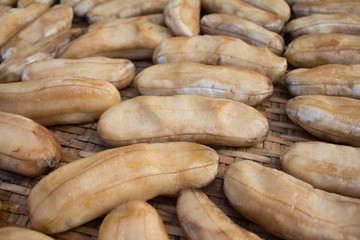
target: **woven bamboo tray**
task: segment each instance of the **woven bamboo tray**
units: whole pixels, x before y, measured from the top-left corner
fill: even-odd
[[[202,189],[217,206],[218,206],[235,222],[241,226],[257,234],[264,239],[279,239],[265,232],[262,228],[255,224],[248,221],[231,207],[226,199],[222,189],[223,183],[223,175],[229,164],[246,159],[258,162],[269,167],[280,169],[280,153],[293,143],[299,141],[306,141],[315,139],[299,127],[295,125],[290,121],[285,112],[285,105],[290,98],[290,95],[282,83],[274,88],[274,93],[270,99],[256,108],[267,117],[270,126],[270,130],[265,141],[254,147],[236,148],[211,146],[218,152],[220,159],[219,171],[216,178],[210,185]],[[31,228],[27,212],[26,205],[27,198],[31,190],[41,177],[35,178],[27,177],[6,171],[0,170],[0,200],[2,204],[2,208],[0,214],[0,227],[15,225]],[[97,125],[95,122],[90,124],[54,126],[50,128],[56,138],[62,147],[62,155],[61,166],[80,158],[86,157],[92,154],[109,148],[98,136],[96,131]],[[165,224],[170,239],[185,239],[184,235],[179,225],[175,210],[176,204],[176,198],[158,197],[149,201],[150,204],[155,207],[162,218]],[[60,239],[76,240],[85,239],[97,239],[98,230],[103,218],[99,218],[84,225],[66,232],[54,235],[55,238]],[[121,91],[122,101],[140,95],[132,85]],[[135,62],[137,73],[152,64],[148,62]]]

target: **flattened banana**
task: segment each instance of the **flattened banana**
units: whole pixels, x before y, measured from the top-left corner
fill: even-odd
[[[1,49],[1,55],[3,59],[6,59],[17,53],[15,52],[24,47],[29,47],[42,39],[56,34],[63,31],[70,29],[72,24],[73,14],[72,8],[68,6],[64,5],[56,5],[44,13],[27,26],[12,37]]]
[[[157,14],[155,14],[140,16],[124,18],[118,18],[106,20],[94,23],[88,26],[87,31],[89,32],[99,28],[116,27],[120,24],[127,23],[143,23],[148,22],[159,25],[165,26],[164,17],[165,16],[161,13]]]
[[[81,58],[93,56],[102,56],[116,58],[124,58],[134,60],[151,59],[155,47],[164,39],[169,38],[172,36],[168,29],[164,27],[150,23],[128,23],[126,24],[122,24],[115,27],[105,28],[100,28],[87,33],[70,43],[60,54],[59,58]]]
[[[304,1],[298,1],[291,7],[295,17],[304,16],[319,13],[325,14],[342,13],[349,13],[355,15],[360,16],[360,1],[356,0],[308,0]]]
[[[286,106],[286,113],[293,122],[299,125],[311,134],[327,141],[331,141],[337,143],[341,143],[360,147],[360,100],[350,98],[318,95],[306,95],[304,96],[299,96],[289,100]]]
[[[204,10],[209,13],[220,13],[225,14],[234,15],[238,17],[244,18],[266,28],[271,31],[277,32],[281,32],[284,26],[284,21],[279,18],[276,14],[268,12],[258,8],[239,0],[201,0],[201,5]]]
[[[285,58],[277,56],[265,47],[257,47],[250,45],[239,39],[225,36],[219,36],[201,35],[203,36],[185,37],[176,37],[163,40],[156,48],[153,55],[153,63],[160,63],[183,62],[196,62],[214,65],[229,65],[247,68],[253,70],[269,77],[274,84],[278,83],[282,78],[287,68],[287,62]]]
[[[180,224],[188,240],[237,240],[241,239],[254,240],[261,240],[258,236],[240,227],[236,224],[219,209],[207,196],[207,195],[200,190],[194,189],[185,189],[180,192],[177,199],[176,210]]]
[[[164,224],[156,209],[146,202],[141,200],[133,200],[122,204],[113,210],[106,216],[101,225],[99,231],[99,240],[120,240],[124,239],[129,240],[137,240],[141,239],[152,240],[169,240]]]
[[[26,67],[22,73],[22,81],[28,81],[44,79],[50,80],[55,79],[79,79],[83,78],[87,79],[104,80],[113,84],[116,88],[121,89],[127,87],[132,82],[135,77],[135,67],[133,63],[126,59],[114,59],[102,57],[89,57],[91,58],[71,59],[52,59],[40,61],[30,64]]]
[[[281,19],[285,21],[285,22],[289,20],[291,12],[291,10],[288,4],[285,0],[241,0],[244,2],[264,10],[270,12],[274,13]]]
[[[295,19],[291,21],[287,24],[286,29],[285,35],[292,40],[298,37],[306,34],[319,33],[335,33],[356,34],[360,34],[360,17],[351,14],[345,13],[341,13],[337,14],[314,14],[307,16]]]
[[[89,11],[87,15],[87,18],[90,23],[116,18],[120,18],[137,16],[158,13],[163,13],[165,7],[169,0],[125,0],[121,1],[115,0],[110,0],[96,6]]]
[[[306,95],[327,95],[349,97],[360,99],[360,65],[348,65],[331,64],[312,68],[314,69],[296,69],[291,71],[286,74],[285,83],[290,93],[295,96]]]
[[[35,3],[30,5],[25,8],[13,8],[9,10],[0,16],[0,47],[6,43],[10,38],[40,15],[46,11],[49,7],[48,5],[40,3]]]
[[[27,203],[31,226],[35,229],[47,233],[58,233],[86,223],[109,212],[121,204],[131,200],[148,200],[160,195],[176,196],[184,188],[200,188],[205,186],[215,179],[218,168],[219,158],[216,151],[206,146],[193,143],[178,142],[176,143],[139,144],[103,151],[60,167],[40,180],[30,193]]]
[[[67,79],[53,80],[41,79],[43,80],[2,84],[0,90],[0,111],[10,112],[22,115],[31,119],[45,126],[60,124],[71,124],[91,122],[99,118],[104,111],[111,106],[120,102],[120,95],[118,91],[113,85],[106,81],[89,79]]]
[[[285,54],[286,58],[289,62],[291,64],[296,67],[310,68],[327,64],[360,64],[360,35],[355,35],[336,33],[319,33],[317,34],[307,34],[295,39],[289,44]]]
[[[198,96],[182,95],[175,96],[139,96],[123,102],[107,110],[101,117],[98,123],[98,134],[105,142],[112,146],[128,145],[133,143],[148,142],[187,141],[226,146],[251,146],[263,141],[266,137],[269,129],[268,121],[259,111],[245,104],[231,100],[210,98]]]
[[[61,157],[60,150],[61,148],[49,130],[30,119],[27,118],[20,115],[4,112],[0,112],[0,168],[9,171],[29,176],[37,176],[43,173],[50,168],[57,167]]]
[[[253,71],[243,68],[228,66],[213,66],[197,63],[183,62],[185,63],[169,63],[153,65],[143,70],[136,76],[135,85],[138,91],[143,95],[198,95],[207,97],[222,98],[229,99],[242,102],[249,105],[254,106],[266,101],[271,95],[273,91],[273,87],[270,79],[263,75]]]
[[[201,30],[204,34],[219,35],[223,35],[242,39],[245,42],[255,46],[266,47],[275,54],[280,55],[283,53],[285,44],[282,36],[274,32],[268,30],[264,28],[259,25],[245,19],[230,15],[222,14],[210,14],[202,17],[200,24]]]
[[[0,64],[0,82],[4,83],[20,81],[22,72],[25,67],[29,64],[37,61],[45,59],[49,59],[55,57],[59,49],[71,41],[75,37],[81,33],[81,29],[70,29],[70,30],[63,32],[44,38],[38,42],[28,47],[25,47],[18,51],[11,57],[7,59]]]
[[[168,4],[165,7],[164,12],[164,16],[166,25],[171,31],[174,35],[179,36],[194,36],[200,34],[200,6],[201,0],[170,0]]]
[[[326,192],[318,189],[314,189],[312,186],[281,171],[267,167],[251,161],[241,161],[230,165],[224,176],[224,192],[231,205],[238,211],[247,218],[263,227],[266,231],[285,239],[301,240],[302,239],[313,240],[326,239],[330,240],[349,239],[360,239],[360,200]]]
[[[339,145],[322,142],[299,142],[294,144],[283,152],[281,155],[281,165],[283,170],[289,174],[308,183],[317,188],[327,191],[332,192],[351,197],[360,198],[360,148],[356,148],[348,146]]]

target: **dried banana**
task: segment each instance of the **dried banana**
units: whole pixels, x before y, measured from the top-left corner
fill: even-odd
[[[116,18],[120,18],[137,16],[158,13],[163,13],[165,7],[169,0],[125,0],[121,1],[115,0],[110,0],[96,6],[90,10],[87,14],[87,18],[90,23]]]
[[[360,146],[360,100],[350,98],[318,95],[306,95],[304,96],[299,96],[289,100],[286,106],[286,113],[293,122],[299,125],[311,134],[327,141],[331,141],[337,143],[341,143],[356,146]]]
[[[63,31],[70,29],[72,24],[73,14],[72,8],[68,6],[64,5],[56,5],[41,15],[31,23],[12,37],[1,49],[1,55],[4,60],[12,56],[20,49],[24,47],[29,47],[42,39],[56,34]]]
[[[264,28],[259,25],[245,19],[230,15],[222,14],[210,14],[202,17],[200,24],[201,30],[204,34],[217,35],[223,35],[242,39],[245,42],[255,46],[264,46],[274,53],[280,55],[283,53],[285,44],[282,36],[274,32],[268,30]]]
[[[350,97],[360,99],[360,65],[350,65],[330,64],[328,65],[319,66],[311,69],[304,69],[302,68],[293,70],[287,73],[285,79],[285,83],[290,93],[295,96],[306,95],[328,95]]]
[[[119,24],[128,23],[143,23],[148,22],[159,25],[165,26],[164,17],[165,16],[161,13],[157,14],[155,14],[140,16],[124,18],[118,18],[106,20],[94,23],[88,26],[87,31],[89,32],[99,28],[113,27],[117,27]]]
[[[349,146],[338,145],[322,142],[299,142],[294,144],[283,152],[281,155],[281,165],[283,170],[289,174],[308,183],[317,188],[327,191],[332,192],[351,197],[360,198],[360,148],[356,148]]]
[[[0,168],[9,171],[29,176],[37,176],[43,173],[50,168],[56,167],[59,163],[61,157],[60,154],[60,146],[52,135],[49,130],[28,118],[15,114],[4,112],[0,112],[0,139]]]
[[[132,82],[135,77],[135,67],[133,63],[126,59],[114,59],[103,57],[89,57],[91,58],[71,59],[52,59],[39,61],[28,65],[22,73],[22,81],[28,81],[44,79],[50,80],[55,79],[79,79],[83,78],[88,79],[104,80],[113,84],[116,88],[121,89],[127,87]]]
[[[25,8],[13,8],[9,10],[0,16],[0,47],[4,45],[9,39],[28,24],[38,17],[40,15],[46,11],[49,7],[48,5],[40,3],[35,3],[30,5]]]
[[[263,227],[266,231],[285,239],[292,239],[296,240],[305,239],[310,240],[327,239],[331,240],[346,239],[356,239],[360,238],[360,200],[326,192],[321,190],[315,189],[310,185],[287,174],[281,171],[267,167],[251,161],[241,161],[230,165],[225,174],[224,179],[224,192],[231,205],[238,211],[247,218]]]
[[[176,143],[139,144],[107,150],[73,162],[63,166],[52,172],[37,183],[30,193],[27,203],[31,226],[36,230],[46,233],[58,233],[86,223],[109,212],[121,204],[131,200],[148,200],[159,195],[177,195],[182,189],[191,187],[200,188],[210,183],[215,177],[217,173],[219,160],[216,151],[208,147],[193,143]]]
[[[264,10],[270,12],[274,13],[281,19],[285,21],[285,22],[289,20],[291,12],[291,10],[288,4],[285,0],[241,0],[244,2]]]
[[[138,91],[143,95],[198,95],[207,97],[222,98],[229,99],[242,102],[249,105],[254,106],[259,104],[267,100],[272,95],[273,87],[270,79],[265,76],[253,71],[244,68],[229,66],[213,66],[197,63],[187,62],[181,63],[169,63],[153,65],[145,69],[136,76],[135,85]]]
[[[179,37],[164,39],[156,48],[153,55],[153,63],[160,63],[183,62],[196,62],[213,65],[229,65],[247,68],[253,70],[269,77],[274,84],[278,83],[282,78],[287,68],[287,62],[285,58],[277,56],[265,47],[257,47],[250,45],[239,39],[225,36],[219,36],[201,35],[203,36],[185,37]]]
[[[172,36],[168,29],[164,27],[150,23],[127,23],[118,25],[116,27],[100,28],[87,33],[70,43],[60,54],[59,58],[81,58],[93,56],[102,56],[116,58],[124,58],[132,60],[151,59],[155,47],[164,39],[169,38]]]
[[[139,96],[123,102],[107,110],[101,117],[98,123],[98,133],[101,138],[111,146],[129,145],[134,143],[147,142],[187,141],[226,146],[251,146],[263,141],[267,135],[269,128],[267,119],[257,110],[245,104],[235,101],[197,96],[183,95],[175,96]]]
[[[295,19],[291,21],[287,24],[286,29],[285,35],[291,40],[303,35],[307,34],[318,33],[335,33],[356,34],[360,34],[360,17],[351,14],[345,13],[341,13],[337,14],[314,14],[307,16]]]
[[[120,240],[124,239],[129,240],[137,240],[141,239],[152,240],[169,240],[164,224],[156,209],[146,202],[141,200],[133,200],[122,204],[113,210],[106,216],[101,225],[99,231],[99,240]]]
[[[296,67],[310,68],[327,64],[360,64],[360,35],[354,35],[338,33],[319,33],[317,34],[307,34],[293,40],[288,46],[285,55],[289,63]]]
[[[30,4],[37,3],[41,3],[45,4],[49,6],[54,5],[52,4],[56,1],[54,0],[18,0],[17,3],[17,7],[19,8],[23,8],[29,6]]]
[[[2,84],[0,90],[0,111],[10,112],[22,115],[31,119],[45,126],[60,124],[70,124],[91,122],[99,118],[104,111],[111,106],[117,104],[120,100],[120,95],[117,89],[110,83],[102,80],[84,79],[55,79],[51,80],[43,79],[42,80]]]
[[[188,240],[236,240],[240,239],[255,240],[260,240],[260,238],[256,235],[240,227],[236,224],[219,209],[207,196],[207,195],[200,190],[194,189],[186,189],[181,191],[177,199],[176,210],[180,224]]]
[[[28,64],[45,59],[50,59],[57,55],[58,50],[69,42],[75,37],[81,33],[81,29],[70,29],[70,30],[63,32],[44,38],[38,42],[28,47],[24,47],[20,49],[12,56],[4,61],[0,65],[0,82],[4,83],[20,81],[21,79],[21,75],[23,70]]]
[[[360,1],[356,0],[307,0],[303,1],[298,1],[291,7],[295,17],[304,16],[319,13],[325,14],[342,13],[348,13],[360,16]]]
[[[276,14],[262,10],[262,9],[258,8],[239,0],[201,0],[201,5],[204,10],[209,13],[220,13],[225,14],[234,15],[238,17],[244,18],[266,28],[271,31],[277,32],[281,32],[284,26],[284,21],[279,18]]]

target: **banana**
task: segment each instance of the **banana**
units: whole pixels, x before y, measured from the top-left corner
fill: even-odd
[[[44,38],[38,42],[28,47],[24,47],[20,49],[12,56],[4,61],[0,65],[0,83],[6,83],[20,81],[22,72],[25,67],[29,64],[40,60],[53,58],[57,53],[60,48],[65,45],[81,33],[81,29],[70,29],[70,30],[63,32]]]
[[[348,65],[330,64],[328,65],[319,66],[312,69],[296,69],[291,71],[286,74],[285,83],[289,91],[293,96],[308,95],[328,95],[350,97],[360,99],[360,65]]]
[[[285,0],[241,0],[244,2],[264,10],[270,12],[274,13],[281,19],[286,22],[290,19],[291,10],[288,4]]]
[[[82,0],[60,0],[60,4],[68,5],[69,6],[73,7]]]
[[[106,20],[94,23],[88,26],[87,31],[90,32],[96,29],[101,28],[108,28],[115,27],[121,24],[126,23],[143,23],[148,22],[159,25],[165,26],[164,17],[165,16],[161,13],[157,13],[159,14],[153,14],[149,15],[132,17],[124,18],[118,18]]]
[[[48,10],[27,26],[12,37],[1,49],[1,55],[3,59],[7,59],[16,53],[20,49],[25,47],[29,47],[42,39],[56,34],[63,31],[69,30],[72,24],[73,15],[72,8],[68,6],[64,5],[56,5]]]
[[[252,240],[261,240],[258,236],[238,226],[217,207],[207,196],[207,195],[200,190],[194,189],[185,189],[180,192],[177,200],[176,209],[177,215],[181,226],[188,240],[214,240],[218,239],[229,240],[243,239]]]
[[[172,36],[168,29],[164,27],[150,23],[128,23],[115,26],[117,27],[104,28],[100,28],[87,33],[70,43],[60,54],[59,58],[81,58],[93,56],[102,56],[116,58],[124,58],[132,60],[151,59],[155,47],[164,39],[169,38]]]
[[[337,14],[313,14],[309,16],[300,17],[291,21],[287,24],[286,29],[285,36],[292,40],[298,37],[306,34],[319,33],[335,33],[356,34],[360,34],[360,17],[351,14],[345,13],[341,13]]]
[[[282,36],[274,32],[268,30],[264,28],[259,25],[245,19],[230,15],[222,14],[210,14],[202,17],[200,24],[201,30],[204,34],[217,35],[223,35],[231,37],[239,38],[249,44],[260,47],[264,46],[277,55],[281,55],[283,53],[285,44]]]
[[[58,233],[78,226],[106,214],[121,204],[131,200],[148,200],[160,195],[168,195],[175,196],[184,188],[200,188],[205,186],[215,179],[218,168],[219,158],[215,150],[205,146],[193,143],[178,142],[176,143],[139,144],[107,150],[73,162],[59,168],[40,180],[31,191],[27,203],[31,226],[36,230],[46,233]]]
[[[240,161],[230,165],[226,171],[224,177],[224,192],[231,205],[245,217],[261,226],[268,232],[284,239],[305,239],[310,240],[327,239],[331,240],[346,239],[360,239],[360,200],[326,192],[318,189],[314,189],[312,186],[281,171],[267,167],[251,161]]]
[[[87,79],[104,80],[113,84],[116,88],[121,89],[127,87],[132,82],[135,77],[135,67],[133,63],[126,59],[114,59],[102,57],[89,57],[91,58],[71,59],[52,59],[39,61],[28,65],[22,73],[22,81],[28,81],[44,79],[50,80],[55,79],[81,79],[85,78]]]
[[[169,240],[164,224],[156,209],[146,202],[141,200],[133,200],[122,204],[110,212],[105,218],[100,226],[99,233],[99,240],[122,240],[120,239],[133,240],[143,239],[150,240]]]
[[[0,16],[0,48],[14,35],[35,19],[40,15],[46,11],[49,7],[48,5],[40,3],[35,3],[30,5],[25,8],[13,8],[9,10]]]
[[[87,13],[93,8],[98,5],[103,3],[107,1],[108,0],[80,0],[74,4],[73,7],[75,15],[82,17],[86,16]]]
[[[283,170],[289,174],[308,183],[317,188],[327,191],[332,192],[351,197],[360,198],[360,148],[356,148],[349,146],[338,145],[322,142],[299,142],[294,144],[283,152],[281,155],[281,165]]]
[[[19,8],[23,8],[29,6],[30,4],[37,3],[42,3],[47,5],[50,6],[54,4],[55,0],[18,0],[17,3],[17,7]]]
[[[46,235],[36,231],[25,228],[17,227],[1,227],[0,230],[0,240],[17,240],[21,239],[34,240],[54,240],[54,238],[52,238]]]
[[[57,167],[61,158],[60,151],[61,148],[49,130],[28,118],[15,114],[3,112],[0,112],[0,135],[2,136],[0,139],[0,168],[9,171],[29,176],[37,176],[43,173],[50,168]]]
[[[201,5],[204,10],[209,13],[220,13],[225,14],[234,15],[238,17],[244,18],[257,24],[271,31],[277,32],[279,33],[283,29],[285,22],[279,18],[276,14],[258,8],[239,0],[201,0]]]
[[[213,66],[197,63],[184,62],[182,63],[169,63],[153,65],[143,70],[136,77],[135,82],[135,86],[142,95],[197,95],[208,97],[231,99],[232,100],[239,101],[252,106],[258,105],[266,100],[272,95],[273,87],[270,79],[265,76],[253,71],[244,68],[229,66]]]
[[[107,143],[112,146],[118,146],[144,142],[188,141],[225,146],[251,146],[263,141],[266,137],[269,129],[268,121],[259,111],[245,104],[229,100],[187,95],[179,95],[175,96],[139,96],[123,102],[107,110],[101,117],[98,123],[98,135]]]
[[[2,84],[0,90],[0,111],[10,112],[22,115],[31,119],[45,126],[60,124],[71,124],[91,122],[99,118],[104,111],[111,106],[117,104],[120,100],[120,95],[118,91],[113,85],[106,81],[89,79],[55,79],[51,80],[43,79],[42,80]]]
[[[111,0],[100,4],[91,9],[87,14],[87,18],[90,23],[116,18],[120,18],[137,16],[158,13],[163,13],[165,6],[168,4],[169,0],[125,0],[121,1],[115,0]]]
[[[285,53],[285,57],[291,65],[301,68],[310,68],[327,64],[360,64],[360,35],[354,35],[338,33],[320,33],[316,34],[307,34],[293,40],[289,45]]]
[[[171,31],[175,36],[194,36],[200,34],[200,8],[201,0],[170,0],[168,4],[165,6],[164,11],[165,24]]]
[[[342,13],[347,13],[355,15],[360,16],[360,2],[357,0],[304,0],[295,3],[292,7],[293,12],[295,17],[299,17],[319,13],[325,14]]]
[[[239,39],[225,36],[219,36],[201,35],[203,36],[185,37],[179,37],[164,39],[156,48],[153,55],[153,63],[160,63],[183,62],[196,62],[213,65],[229,65],[247,68],[262,74],[270,78],[274,84],[280,82],[287,68],[287,62],[285,58],[277,56],[265,47],[257,47],[250,45]]]
[[[299,125],[311,134],[324,140],[356,146],[360,146],[360,120],[360,100],[350,98],[318,95],[306,95],[304,96],[299,96],[289,100],[286,106],[286,113],[293,122]]]

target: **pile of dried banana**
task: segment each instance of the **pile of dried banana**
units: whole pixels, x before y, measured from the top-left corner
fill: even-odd
[[[154,208],[145,202],[159,195],[178,196],[176,209],[180,225],[188,239],[260,239],[258,236],[236,225],[199,190],[214,180],[218,172],[219,156],[215,150],[202,144],[229,147],[249,147],[263,142],[269,133],[269,120],[255,107],[269,99],[273,92],[273,86],[285,80],[291,94],[298,96],[287,103],[286,111],[290,119],[315,136],[331,142],[360,146],[360,100],[350,98],[359,98],[360,40],[360,2],[355,0],[299,0],[295,1],[269,0],[62,0],[60,5],[50,1],[39,3],[34,0],[8,2],[0,14],[0,42],[2,62],[0,68],[0,168],[29,176],[38,176],[59,164],[61,147],[44,126],[97,122],[97,135],[112,148],[59,167],[41,179],[30,193],[27,204],[31,227],[39,232],[13,227],[0,229],[0,239],[52,239],[45,235],[66,231],[107,214],[100,228],[99,239],[169,239],[164,224]],[[224,192],[231,205],[245,217],[270,233],[285,239],[360,239],[360,204],[359,195],[360,149],[319,142],[295,144],[282,155],[283,172],[248,161],[231,164],[224,175]],[[142,95],[122,102],[119,90],[127,87],[132,83]],[[152,61],[153,65],[136,75],[134,62],[138,60]],[[72,28],[74,14],[90,23],[86,29]],[[349,162],[336,161],[341,154],[345,154]],[[299,68],[286,73],[288,63]],[[285,52],[284,34],[291,41]],[[289,22],[291,9],[298,18]]]

